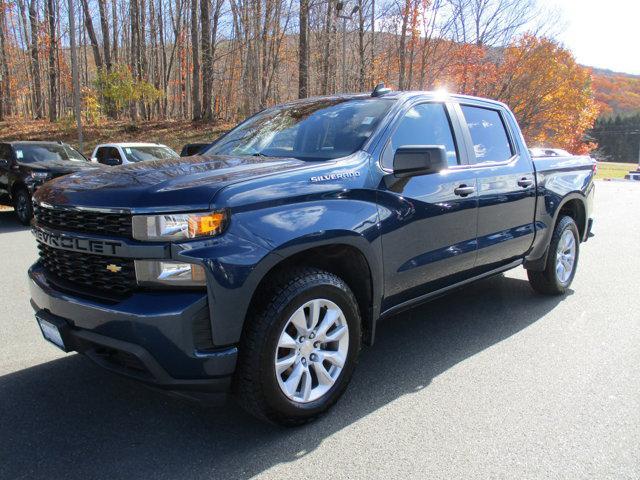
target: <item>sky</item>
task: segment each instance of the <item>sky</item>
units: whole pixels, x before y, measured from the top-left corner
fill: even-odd
[[[558,11],[566,28],[558,34],[558,39],[573,52],[578,62],[585,65],[640,75],[640,0],[539,0],[541,5]]]

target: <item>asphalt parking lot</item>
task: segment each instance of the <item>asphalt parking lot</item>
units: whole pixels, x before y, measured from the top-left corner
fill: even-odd
[[[376,345],[364,351],[349,390],[330,414],[312,425],[288,430],[259,423],[231,403],[211,406],[162,394],[104,371],[78,355],[61,353],[42,339],[29,304],[26,270],[36,257],[36,245],[28,230],[17,223],[12,212],[0,212],[0,302],[3,314],[0,321],[0,479],[32,478],[240,479],[249,478],[535,478],[640,478],[640,184],[598,181],[595,237],[582,247],[577,276],[567,297],[547,298],[532,293],[522,269],[489,279],[389,320],[380,326]]]

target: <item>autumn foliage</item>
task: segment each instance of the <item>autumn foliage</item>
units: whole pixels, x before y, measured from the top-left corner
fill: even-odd
[[[271,0],[113,0],[111,12],[105,0],[87,0],[80,3],[77,25],[83,123],[90,125],[129,119],[133,122],[195,119],[221,123],[234,123],[259,109],[299,97],[368,90],[380,81],[402,90],[428,90],[444,88],[450,92],[482,96],[503,101],[515,112],[529,145],[559,147],[582,154],[595,146],[585,140],[585,133],[593,124],[599,112],[640,107],[640,80],[621,76],[603,76],[577,64],[571,53],[552,39],[524,33],[535,17],[535,0],[485,0],[476,3],[463,0],[351,0],[360,8],[347,22],[337,15],[337,3]],[[50,2],[0,0],[0,113],[14,122],[43,117],[73,125],[71,74],[69,66],[68,27],[65,17],[54,8],[49,16],[31,7],[28,17],[24,7]],[[303,17],[295,18],[304,5],[307,11],[304,17],[306,35],[299,35]]]

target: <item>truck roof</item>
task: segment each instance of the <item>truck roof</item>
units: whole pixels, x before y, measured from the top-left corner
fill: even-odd
[[[157,146],[167,146],[159,143],[139,142],[112,142],[110,143],[105,143],[97,145],[96,148],[101,147],[118,147],[116,146],[125,147],[134,147]]]
[[[413,91],[395,91],[391,91],[380,94],[374,98],[397,100],[408,100],[419,97],[431,100],[438,100],[443,101],[450,99],[461,101],[468,100],[466,101],[480,102],[498,107],[509,108],[503,103],[496,100],[486,98],[467,95],[449,93],[445,90]],[[296,104],[311,101],[315,101],[322,98],[364,99],[373,97],[371,93],[347,93],[343,94],[338,94],[327,96],[318,96],[295,100],[281,104],[278,106]]]

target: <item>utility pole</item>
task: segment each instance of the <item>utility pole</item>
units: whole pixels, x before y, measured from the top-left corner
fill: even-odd
[[[83,151],[83,138],[81,114],[80,99],[80,91],[78,65],[76,42],[76,33],[74,9],[73,0],[68,0],[70,45],[71,53],[72,76],[74,111],[76,119],[77,131],[78,135],[79,151]]]
[[[351,20],[353,17],[353,15],[359,11],[359,7],[356,4],[351,11],[349,15],[345,15],[341,13],[346,5],[343,1],[338,1],[336,5],[336,13],[337,17],[343,19],[342,32],[342,83],[341,87],[342,93],[346,93],[346,38],[347,20]]]

